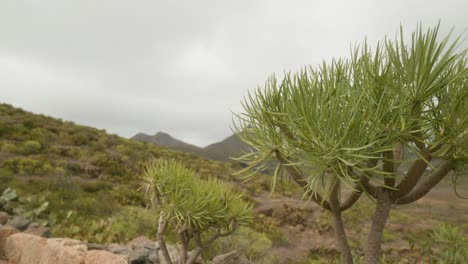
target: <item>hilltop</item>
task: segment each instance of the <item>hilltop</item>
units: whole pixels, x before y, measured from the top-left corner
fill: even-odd
[[[151,143],[164,147],[185,152],[194,153],[202,157],[212,160],[227,162],[234,162],[232,158],[240,156],[249,150],[249,146],[241,140],[238,136],[234,134],[219,142],[214,143],[202,148],[179,140],[164,132],[158,132],[153,136],[143,133],[139,133],[132,137],[132,139],[144,142]]]

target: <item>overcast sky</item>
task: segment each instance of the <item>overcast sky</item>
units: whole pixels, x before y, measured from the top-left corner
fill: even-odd
[[[158,131],[164,131],[182,140],[201,146],[221,140],[230,135],[232,112],[241,112],[240,102],[248,90],[253,90],[273,73],[281,76],[284,70],[296,70],[307,65],[320,63],[322,59],[346,56],[352,43],[361,42],[366,36],[371,44],[387,35],[394,36],[401,24],[410,32],[420,21],[425,26],[434,26],[440,19],[443,33],[455,26],[455,32],[460,33],[468,28],[468,0],[447,0],[351,1],[253,1],[226,1],[88,0],[38,0],[34,1],[0,0],[0,101],[32,111],[99,128],[128,138],[139,132],[153,134]]]

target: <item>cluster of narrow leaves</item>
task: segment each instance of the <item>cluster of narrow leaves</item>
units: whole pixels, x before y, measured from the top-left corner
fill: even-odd
[[[252,214],[252,205],[242,199],[242,194],[237,192],[228,184],[218,179],[213,179],[203,180],[197,175],[195,171],[184,166],[182,162],[170,160],[155,160],[146,166],[142,177],[144,182],[146,191],[155,207],[164,220],[177,229],[186,229],[192,232],[203,232],[213,228],[227,230],[231,230],[233,225],[241,224],[251,220]]]
[[[410,162],[424,157],[424,148],[434,153],[433,157],[438,157],[463,165],[468,159],[468,75],[466,51],[458,52],[460,45],[459,38],[454,40],[450,36],[439,38],[439,26],[425,31],[420,26],[412,33],[410,43],[405,42],[403,30],[395,40],[385,39],[372,49],[365,43],[353,49],[349,58],[333,60],[315,67],[306,68],[295,74],[287,73],[280,82],[273,75],[264,86],[249,94],[242,103],[245,112],[237,115],[234,129],[243,140],[253,146],[255,150],[238,159],[251,165],[245,169],[262,169],[274,158],[280,157],[288,162],[282,166],[297,166],[307,173],[308,188],[315,193],[321,191],[329,175],[333,175],[349,186],[357,182],[363,174],[376,184],[383,184],[382,178],[396,177],[379,168],[378,160],[382,160],[384,153],[391,151],[398,145],[402,147],[404,153],[412,153],[403,156],[399,163]],[[275,175],[282,169],[279,165]]]

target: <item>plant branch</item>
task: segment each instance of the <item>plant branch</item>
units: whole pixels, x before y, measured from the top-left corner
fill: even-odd
[[[396,187],[396,190],[391,191],[391,199],[394,201],[406,195],[411,192],[420,180],[426,169],[431,159],[431,155],[427,155],[422,159],[416,160],[410,168],[406,174],[406,175],[402,180]]]
[[[162,215],[160,215],[159,220],[157,235],[158,242],[162,251],[164,258],[167,264],[173,264],[172,260],[170,257],[164,238],[164,233],[166,229],[167,225],[167,221],[164,219]]]
[[[391,175],[391,178],[387,175],[384,179],[384,184],[389,187],[394,187],[395,183],[395,159],[393,153],[393,151],[387,151],[383,153],[383,160],[382,158],[384,172]]]
[[[329,198],[330,204],[331,206],[331,210],[333,217],[335,233],[337,239],[338,245],[342,255],[343,263],[348,264],[352,264],[353,260],[351,250],[350,250],[343,223],[339,199],[340,183],[339,179],[335,178],[331,192]]]
[[[365,177],[366,176],[361,176],[359,182],[355,184],[356,185],[352,188],[354,189],[352,192],[343,203],[341,203],[340,208],[341,212],[346,210],[353,206],[359,199],[362,195],[363,191],[363,184],[369,182],[369,178]]]
[[[425,195],[438,183],[454,168],[453,162],[449,161],[445,161],[434,170],[426,177],[425,181],[420,184],[408,194],[405,196],[394,201],[394,203],[399,205],[411,203],[421,198]]]

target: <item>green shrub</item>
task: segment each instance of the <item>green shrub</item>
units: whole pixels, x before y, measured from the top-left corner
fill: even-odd
[[[157,224],[152,213],[143,208],[135,207],[126,207],[112,216],[107,218],[92,218],[84,216],[76,211],[71,211],[65,216],[63,221],[55,225],[52,230],[53,236],[68,237],[84,240],[89,242],[100,243],[125,243],[140,235],[145,235],[152,239],[156,239]]]
[[[241,227],[236,233],[229,237],[220,239],[205,255],[208,259],[213,257],[221,252],[230,252],[234,250],[238,250],[244,253],[249,259],[253,260],[257,260],[261,258],[265,257],[268,251],[273,245],[273,243],[268,236],[264,233],[260,233],[250,228],[246,227]]]
[[[21,151],[22,153],[27,155],[31,154],[35,154],[40,153],[42,149],[42,144],[35,140],[28,140],[23,143],[21,147]]]
[[[432,237],[436,243],[440,244],[442,249],[439,253],[440,263],[448,264],[453,263],[468,263],[468,240],[462,229],[456,226],[445,224],[443,224],[433,231]]]
[[[36,175],[40,176],[50,174],[56,174],[56,170],[52,165],[47,159],[39,158],[38,159],[27,157],[17,157],[8,160],[4,162],[4,167],[9,169],[15,173],[21,175]]]
[[[83,190],[84,191],[90,193],[95,193],[100,191],[104,191],[112,189],[113,185],[110,183],[102,181],[94,181],[90,182],[84,182],[80,183],[80,185]]]
[[[6,152],[12,153],[16,153],[18,152],[18,148],[13,144],[8,142],[4,142],[1,147],[1,151]]]

